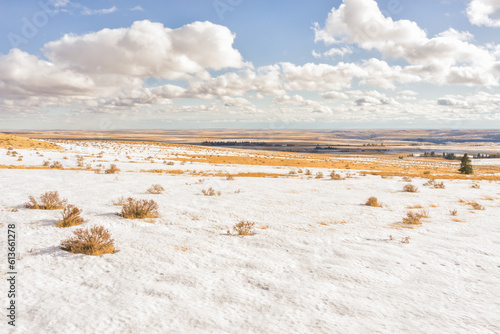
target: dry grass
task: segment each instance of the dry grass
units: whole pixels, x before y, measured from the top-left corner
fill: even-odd
[[[55,210],[62,209],[66,204],[68,200],[62,200],[60,199],[58,191],[50,191],[41,195],[39,200],[37,200],[32,196],[29,197],[30,201],[24,204],[26,208],[31,209],[51,210]]]
[[[330,178],[333,180],[343,180],[346,179],[339,174],[334,171],[332,171],[330,175]]]
[[[449,211],[450,215],[455,216],[456,216],[458,212],[455,208],[454,210],[451,210]]]
[[[86,229],[80,228],[73,232],[74,236],[61,242],[61,249],[72,253],[76,253],[97,256],[114,253],[115,248],[114,245],[114,241],[111,237],[110,232],[102,226],[95,226]]]
[[[227,175],[226,178],[226,180],[231,181],[233,181],[235,179],[234,176],[230,175]]]
[[[476,189],[480,189],[480,185],[476,183],[474,184],[473,185],[472,183],[471,188]]]
[[[255,227],[255,223],[246,221],[240,221],[240,222],[234,225],[233,228],[234,232],[238,235],[243,236],[248,236],[256,234],[251,231]],[[227,234],[231,234],[229,230]]]
[[[322,172],[317,172],[315,178],[318,179],[322,179],[324,176]]]
[[[369,198],[365,204],[365,205],[375,207],[379,207],[381,206],[376,197],[373,196]]]
[[[405,208],[409,209],[421,209],[425,208],[421,205],[410,205]]]
[[[144,200],[146,199],[141,200],[130,198],[129,197],[122,206],[122,211],[118,215],[124,218],[129,219],[159,218],[158,208],[159,208],[157,203],[153,200]]]
[[[420,225],[421,223],[421,219],[424,218],[428,217],[428,214],[424,211],[420,212],[416,212],[411,211],[407,212],[407,216],[403,218],[402,222],[403,224],[412,225]]]
[[[409,192],[414,193],[418,192],[418,188],[412,184],[409,183],[407,184],[403,187],[403,192]]]
[[[38,149],[59,150],[63,149],[59,146],[51,143],[30,139],[14,135],[0,133],[0,147],[4,148],[33,149]]]
[[[467,204],[471,205],[474,210],[485,210],[485,207],[476,202],[470,202]]]
[[[412,179],[411,178],[407,176],[403,176],[402,181],[407,182],[412,182]]]
[[[211,186],[210,188],[206,190],[204,189],[201,191],[204,196],[221,196],[221,192],[219,191],[215,191]]]
[[[105,170],[105,174],[114,174],[119,172],[120,171],[115,164],[111,164],[109,168]]]
[[[84,219],[80,216],[82,212],[82,210],[73,205],[68,205],[63,209],[62,214],[62,220],[59,221],[57,227],[61,228],[66,227],[76,226],[81,224],[84,223]]]
[[[159,184],[155,184],[151,186],[146,190],[147,193],[152,194],[160,194],[164,191],[165,191],[164,187]]]
[[[60,162],[56,161],[54,161],[49,167],[49,168],[56,169],[64,169],[64,168]]]

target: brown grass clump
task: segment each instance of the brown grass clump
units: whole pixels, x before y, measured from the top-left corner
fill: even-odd
[[[317,172],[315,178],[318,179],[322,179],[324,176],[322,172]]]
[[[73,232],[74,236],[61,242],[61,249],[72,253],[76,253],[97,256],[114,253],[115,248],[114,246],[114,242],[108,230],[101,226],[95,226],[86,229],[80,228]]]
[[[471,205],[474,210],[485,210],[484,206],[481,205],[476,202],[470,202],[467,204]]]
[[[57,161],[54,161],[49,167],[49,168],[56,169],[63,169],[63,167],[61,163]]]
[[[154,184],[148,188],[146,192],[150,194],[160,194],[165,190],[164,187],[159,184]]]
[[[234,176],[230,175],[227,175],[226,178],[226,180],[231,181],[235,179]]]
[[[252,232],[253,227],[254,229],[255,223],[246,221],[241,221],[235,225],[234,224],[233,229],[237,235],[244,236],[248,236],[256,234]],[[227,234],[231,234],[229,230]]]
[[[418,188],[412,184],[409,183],[407,184],[403,187],[403,192],[411,192],[413,193],[418,192]]]
[[[365,205],[375,207],[380,207],[380,203],[379,205],[378,200],[376,197],[373,196],[369,198],[365,204]]]
[[[84,219],[80,216],[82,212],[82,210],[73,205],[68,205],[63,209],[62,214],[62,220],[59,221],[57,227],[61,228],[65,227],[76,226],[81,224],[84,223]]]
[[[202,194],[205,196],[220,196],[221,194],[221,192],[219,191],[215,191],[211,186],[210,188],[206,190],[204,189],[202,190]]]
[[[122,197],[118,198],[119,199],[113,201],[112,204],[116,206],[122,206],[126,204],[127,203],[127,199],[123,197]]]
[[[114,174],[120,171],[115,164],[111,164],[109,168],[105,170],[105,174]]]
[[[333,170],[330,174],[330,178],[333,180],[343,180],[346,179],[339,174],[334,171]]]
[[[456,216],[458,212],[455,208],[454,210],[451,210],[449,211],[450,215],[455,216]]]
[[[141,200],[130,198],[128,198],[125,204],[122,205],[122,211],[118,215],[124,218],[129,219],[159,218],[158,208],[158,204],[153,200],[144,200],[146,199]]]
[[[421,223],[421,219],[425,217],[427,217],[427,213],[423,212],[417,212],[409,211],[408,213],[407,211],[407,216],[403,218],[402,222],[403,224],[414,225],[420,225]]]
[[[38,201],[32,196],[29,197],[30,201],[25,203],[25,207],[29,209],[54,210],[62,209],[66,204],[68,200],[62,200],[60,199],[58,191],[50,191],[41,195]]]
[[[309,176],[312,175],[312,172],[308,169],[305,170],[305,175]]]
[[[474,184],[473,185],[472,183],[471,188],[476,189],[480,189],[480,185],[476,183]]]
[[[405,175],[402,179],[402,181],[407,182],[412,182],[412,179],[410,177],[406,176]]]

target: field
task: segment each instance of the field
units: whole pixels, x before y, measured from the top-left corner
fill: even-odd
[[[500,332],[500,252],[500,187],[500,161],[496,159],[473,159],[474,175],[458,174],[459,161],[386,153],[337,155],[205,147],[175,143],[162,143],[120,136],[112,141],[49,139],[40,142],[9,139],[9,145],[0,145],[0,225],[6,237],[8,224],[15,224],[18,241],[18,332],[161,333],[243,333],[491,333]],[[96,257],[61,250],[61,242],[73,236],[74,230],[102,225],[114,240],[114,252]],[[83,224],[57,228],[63,210],[28,209],[24,203],[49,191],[58,191],[61,198],[82,210]],[[154,200],[158,205],[158,218],[128,219],[119,215],[127,198]],[[243,222],[253,224],[246,235],[238,235],[236,224]],[[0,267],[1,289],[7,292],[7,267]],[[1,257],[7,259],[5,240],[2,236]],[[147,189],[157,184],[164,188],[155,194]],[[414,192],[402,191],[409,183],[418,189]],[[370,196],[377,199],[376,206],[366,205]],[[221,140],[207,135],[200,140]]]

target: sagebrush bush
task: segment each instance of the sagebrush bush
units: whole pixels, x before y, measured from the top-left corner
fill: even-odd
[[[405,182],[412,182],[412,179],[410,177],[406,176],[405,176],[401,179]]]
[[[120,171],[115,164],[111,164],[109,168],[105,170],[105,174],[114,174]]]
[[[312,175],[312,172],[308,169],[305,170],[305,175],[309,176]]]
[[[323,173],[321,172],[317,172],[315,177],[316,179],[320,179],[324,177]]]
[[[66,199],[60,199],[58,191],[50,191],[40,195],[40,200],[37,200],[32,196],[29,197],[29,202],[25,203],[25,207],[29,209],[55,210],[62,209],[66,205],[67,201]]]
[[[206,196],[220,196],[221,194],[221,192],[219,191],[215,191],[211,186],[210,188],[206,190],[204,189],[202,190],[202,194]]]
[[[330,178],[333,180],[343,180],[346,178],[344,178],[339,174],[334,171],[333,170],[330,174]]]
[[[114,241],[111,237],[110,232],[102,226],[95,226],[86,229],[80,228],[73,232],[74,236],[61,242],[61,249],[73,253],[77,253],[89,255],[98,256],[105,254],[113,254],[115,249],[114,245]]]
[[[422,212],[417,212],[409,211],[408,213],[407,211],[407,216],[403,218],[402,222],[404,223],[402,224],[416,225],[420,225],[421,223],[421,219],[425,217],[426,215],[426,213]]]
[[[252,229],[254,228],[255,224],[256,223],[245,221],[240,221],[240,222],[234,225],[233,228],[237,235],[246,236],[253,235]]]
[[[234,176],[230,175],[227,175],[226,177],[226,181],[227,180],[231,181],[235,179]]]
[[[55,161],[48,167],[55,169],[63,169],[63,167],[61,163],[57,161]]]
[[[418,188],[412,184],[408,183],[410,184],[406,184],[403,188],[403,192],[411,192],[413,193],[418,192]]]
[[[84,223],[84,219],[80,216],[82,212],[82,210],[77,207],[73,205],[68,205],[63,209],[62,214],[62,218],[58,223],[57,227],[61,228],[65,227],[76,226],[81,224]]]
[[[159,218],[158,208],[158,204],[153,200],[147,200],[143,199],[141,200],[130,198],[129,197],[122,206],[122,210],[119,215],[124,218],[129,219]]]
[[[148,188],[146,192],[150,194],[160,194],[165,190],[164,187],[159,184],[154,184]]]
[[[380,207],[380,205],[377,198],[372,196],[372,197],[369,198],[365,204],[365,205],[375,207]]]

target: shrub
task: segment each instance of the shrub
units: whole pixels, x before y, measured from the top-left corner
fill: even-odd
[[[127,199],[122,196],[123,197],[118,198],[118,199],[113,201],[112,204],[116,206],[122,206],[126,204],[127,203]]]
[[[471,202],[467,204],[471,205],[474,210],[483,210],[485,209],[484,206],[481,205],[476,202]]]
[[[450,215],[455,216],[456,216],[458,212],[455,208],[454,210],[451,210],[449,211]]]
[[[57,169],[63,169],[63,167],[61,163],[57,161],[54,161],[50,166],[50,168]]]
[[[204,189],[202,190],[202,194],[206,196],[220,196],[221,194],[221,192],[219,191],[215,191],[211,186],[210,188],[206,190]]]
[[[407,184],[403,187],[403,192],[411,192],[413,193],[418,192],[418,188],[412,184],[409,183]]]
[[[323,173],[321,172],[317,172],[315,177],[316,179],[320,179],[324,177]]]
[[[240,222],[234,225],[233,228],[237,235],[246,236],[253,235],[256,233],[251,232],[255,225],[255,223],[246,221],[240,221]]]
[[[131,198],[128,198],[126,202],[123,204],[121,213],[119,215],[124,218],[129,219],[159,218],[158,208],[158,204],[153,200],[139,200]]]
[[[59,221],[57,227],[61,228],[64,227],[76,226],[81,224],[84,223],[84,219],[80,216],[82,212],[82,210],[73,205],[68,205],[63,209],[62,214],[62,220]]]
[[[146,192],[150,194],[160,194],[165,190],[164,187],[159,184],[155,184],[148,188]]]
[[[30,201],[25,203],[25,207],[29,209],[33,209],[52,210],[62,209],[66,204],[68,200],[62,200],[60,199],[58,191],[50,191],[41,195],[38,201],[32,196],[29,197]]]
[[[120,171],[115,164],[111,164],[109,168],[105,170],[105,174],[114,174]]]
[[[480,189],[480,185],[476,183],[474,184],[473,185],[472,183],[471,188],[476,189]]]
[[[417,225],[421,224],[421,220],[425,215],[426,217],[426,213],[420,212],[421,213],[417,212],[409,211],[408,213],[407,211],[407,216],[403,218],[402,223],[404,224]]]
[[[375,207],[380,207],[380,203],[379,205],[378,200],[377,198],[372,196],[372,197],[369,198],[365,204],[365,205]]]
[[[73,253],[77,253],[89,255],[98,256],[105,254],[113,254],[115,249],[114,242],[108,230],[101,226],[95,226],[86,229],[80,228],[73,232],[74,236],[61,242],[61,249]]]
[[[227,175],[226,178],[226,180],[231,181],[235,179],[234,176],[230,175]]]
[[[445,187],[444,182],[440,181],[442,182],[435,182],[433,186],[433,188],[438,189],[445,189]]]
[[[334,171],[333,170],[330,174],[330,178],[333,180],[344,180],[344,178],[339,174]]]
[[[410,177],[406,176],[405,176],[401,179],[405,182],[412,182],[412,179]]]
[[[311,171],[308,169],[305,170],[305,175],[309,175],[308,176],[312,175]]]
[[[289,173],[289,175],[295,175],[298,173],[296,171],[292,170],[290,170]]]

